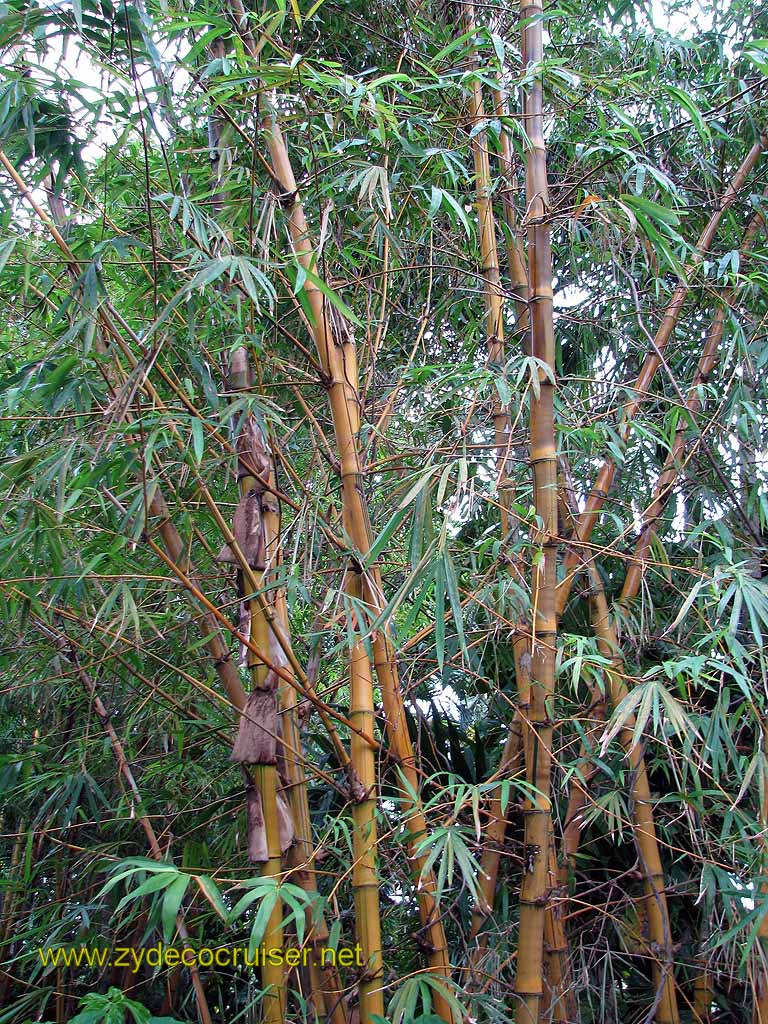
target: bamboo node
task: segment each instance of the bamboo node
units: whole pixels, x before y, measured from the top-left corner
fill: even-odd
[[[298,188],[291,190],[286,189],[276,178],[277,183],[285,190],[280,193],[273,193],[275,200],[280,207],[284,209],[291,209],[299,200],[299,195]]]
[[[526,873],[533,873],[535,870],[535,863],[542,851],[541,845],[531,843],[525,845],[525,864],[524,869]]]

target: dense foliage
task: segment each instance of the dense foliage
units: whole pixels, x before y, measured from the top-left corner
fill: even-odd
[[[768,178],[768,12],[755,3],[653,6],[567,0],[547,8],[398,2],[215,3],[209,0],[26,2],[0,2],[0,260],[3,312],[0,340],[1,821],[0,1022],[189,1019],[293,1021],[375,1019],[377,991],[392,1024],[457,1019],[527,1023],[534,1018],[517,979],[521,884],[547,854],[523,831],[534,807],[550,811],[528,735],[552,726],[551,825],[540,1021],[768,1021],[767,543],[768,247],[763,219]],[[39,947],[257,944],[265,934],[294,946],[322,933],[335,948],[365,942],[376,905],[384,969],[341,968],[344,997],[332,1006],[315,969],[291,971],[283,1003],[258,970],[43,965]],[[531,412],[554,381],[560,590],[555,698],[531,724],[530,674],[548,536],[529,448]],[[261,691],[268,668],[280,691],[284,768],[230,760],[243,691]],[[516,273],[538,224],[552,234],[555,365],[537,355],[535,297]],[[310,831],[289,849],[248,861],[256,791],[267,819],[271,784],[297,825],[305,799]],[[219,557],[248,486],[260,495],[267,558]],[[531,192],[530,105],[542,83],[549,195]],[[521,54],[521,17],[543,29],[544,60]],[[651,811],[664,877],[648,867],[646,811]],[[243,462],[244,430],[264,444],[261,470]],[[501,863],[487,914],[483,886],[494,851]],[[444,932],[450,969],[435,968],[437,932]],[[490,235],[498,245],[499,288],[488,264]],[[606,459],[611,467],[605,496],[592,488]],[[501,296],[503,342],[487,313]],[[363,703],[373,671],[375,723]],[[361,871],[372,857],[375,899]],[[384,647],[398,686],[387,690]],[[289,154],[296,187],[279,164]],[[328,325],[331,355],[318,346]]]

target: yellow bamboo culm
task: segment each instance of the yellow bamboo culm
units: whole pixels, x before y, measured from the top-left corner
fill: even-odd
[[[295,842],[288,854],[292,880],[312,896],[318,893],[317,875],[308,798],[307,778],[303,754],[303,743],[298,718],[297,690],[282,678],[278,688],[284,771],[288,781],[287,795],[295,830]],[[312,951],[309,971],[312,997],[317,1015],[331,1024],[348,1024],[347,1006],[337,967],[332,958],[323,956],[322,950],[327,946],[329,932],[324,914],[311,906],[307,908],[305,924],[308,943]],[[279,505],[272,493],[263,495],[262,512],[266,566],[268,571],[275,571],[282,562]],[[271,608],[284,638],[290,639],[290,626],[285,589],[270,587]],[[293,675],[292,668],[280,646],[274,631],[270,630],[270,655],[274,663],[282,663],[283,670]],[[268,481],[271,488],[275,486],[274,467],[270,465]]]
[[[492,366],[501,363],[504,357],[504,336],[503,305],[499,270],[495,220],[492,201],[490,166],[486,134],[482,129],[485,119],[482,86],[478,78],[473,78],[470,85],[469,109],[476,195],[475,206],[477,212],[486,318],[485,332],[488,364]],[[472,918],[471,938],[476,938],[485,920],[492,911],[500,857],[500,847],[503,842],[507,821],[501,810],[501,795],[497,792],[492,797],[489,822],[484,834],[484,849],[478,888],[478,902]],[[501,496],[500,509],[502,538],[509,533],[509,519],[505,497],[507,450],[509,431],[508,414],[497,397],[492,410],[497,476]],[[500,769],[503,774],[515,768],[520,752],[520,730],[512,728],[509,733],[502,756]],[[466,4],[463,9],[465,30],[470,33],[475,29],[474,4]],[[485,946],[484,937],[472,952],[470,969],[474,977]],[[470,61],[474,67],[476,59],[473,47],[470,51]]]
[[[526,801],[516,984],[518,1024],[538,1024],[543,991],[545,918],[548,901],[549,861],[548,853],[551,815],[550,792],[554,707],[555,653],[557,622],[555,611],[555,589],[557,581],[557,462],[554,420],[554,375],[555,361],[552,298],[552,269],[545,142],[543,132],[543,87],[538,75],[524,90],[523,107],[525,129],[530,143],[526,158],[526,189],[531,341],[531,354],[542,362],[536,387],[530,393],[530,457],[533,473],[533,499],[539,523],[532,536],[536,553],[532,570],[531,700],[524,724],[527,781],[537,795]],[[521,6],[523,63],[526,68],[539,67],[543,61],[542,3],[523,1]]]
[[[263,866],[261,875],[279,878],[282,869],[277,798],[277,768],[270,765],[255,765],[254,770],[254,782],[261,796],[263,816],[267,840],[268,860]],[[282,963],[273,964],[270,957],[266,957],[261,967],[264,992],[262,1018],[265,1024],[281,1024],[285,1017],[286,1001],[285,969]],[[283,949],[283,912],[282,901],[278,899],[269,918],[262,942],[262,950]]]
[[[305,283],[305,293],[314,315],[313,334],[320,361],[327,378],[327,389],[341,471],[344,527],[357,549],[364,555],[371,549],[372,537],[363,488],[359,446],[359,400],[349,343],[336,336],[332,327],[333,307],[310,278]],[[387,736],[394,761],[405,776],[409,788],[402,791],[413,871],[419,876],[426,855],[413,855],[414,846],[428,834],[419,799],[411,798],[419,789],[419,781],[400,688],[394,652],[387,627],[382,627],[372,638],[375,670],[380,683]],[[284,139],[277,119],[268,114],[263,124],[273,166],[279,179],[289,190],[291,202],[287,213],[290,233],[299,262],[309,270],[313,265],[313,253],[305,217]],[[446,939],[435,898],[436,885],[432,871],[425,873],[417,892],[424,942],[429,951],[430,969],[439,976],[450,978],[450,964]],[[362,582],[363,596],[375,616],[385,608],[381,574],[374,565],[366,573]],[[434,1001],[435,1012],[449,1022],[453,1018],[446,1000],[436,994]]]
[[[478,222],[486,316],[486,337],[487,359],[490,366],[500,367],[505,358],[503,293],[500,282],[496,223],[492,199],[492,183],[486,133],[482,130],[486,116],[480,78],[472,78],[469,107]],[[501,809],[501,790],[492,794],[489,822],[485,830],[477,904],[473,914],[470,937],[478,940],[470,955],[470,974],[474,984],[481,982],[480,968],[487,943],[487,935],[481,932],[482,925],[492,911],[507,820]],[[492,410],[502,538],[509,538],[511,526],[509,514],[513,493],[508,476],[508,465],[510,441],[508,409],[496,398]],[[519,330],[528,323],[527,276],[518,244],[519,240],[513,204],[507,188],[504,193],[504,214],[507,227],[507,254]],[[530,659],[524,634],[517,633],[513,642],[518,699],[525,706],[529,705],[530,682]],[[508,736],[502,756],[500,770],[505,775],[515,770],[522,750],[522,730],[520,718],[516,715]],[[503,132],[501,158],[503,172],[509,185],[512,171],[511,150],[508,135]],[[463,7],[465,31],[472,32],[475,27],[474,4],[468,4]],[[494,110],[498,115],[504,106],[501,93],[494,96]],[[558,932],[558,949],[565,949],[565,936],[561,927]],[[470,52],[470,62],[477,64],[473,48]],[[521,573],[521,566],[516,558],[515,569]]]
[[[260,796],[268,858],[262,867],[261,875],[280,879],[282,872],[282,856],[277,796],[279,785],[278,770],[276,764],[255,764],[253,768],[253,782]],[[286,1010],[285,964],[264,956],[261,968],[263,989],[262,1018],[264,1024],[283,1024]],[[259,651],[270,652],[270,629],[262,604],[254,592],[248,600],[249,616],[249,638]],[[262,942],[262,950],[283,949],[283,912],[282,901],[278,899],[270,915]],[[236,391],[248,386],[248,365],[246,352],[241,349],[232,355],[231,384]],[[254,691],[268,687],[268,667],[249,648],[247,660]],[[238,488],[242,500],[258,483],[253,475],[243,474],[238,481]],[[263,590],[263,565],[253,569],[253,586],[259,591]]]
[[[279,785],[277,765],[258,764],[253,767],[253,780],[261,798],[268,857],[262,868],[262,875],[280,879],[282,871],[282,857],[277,797]],[[264,1024],[282,1024],[285,1017],[286,999],[285,969],[282,963],[272,963],[270,957],[265,957],[261,968],[264,991],[262,1017]],[[269,627],[258,600],[252,600],[250,604],[251,626],[250,637],[260,650],[269,651]],[[283,949],[282,901],[278,899],[269,918],[262,942],[262,949]],[[253,653],[249,650],[248,659],[256,689],[265,682],[268,671],[266,665],[255,660]],[[245,477],[240,487],[246,492],[251,478]],[[261,571],[255,570],[256,579],[261,585],[263,576]]]
[[[298,721],[296,690],[288,684],[281,681],[280,691],[281,723],[285,749],[286,772],[290,781],[288,798],[295,825],[296,843],[289,853],[289,862],[295,873],[295,881],[310,894],[318,893],[317,875],[314,859],[315,853],[312,836],[304,762],[290,752],[302,750],[302,739]],[[327,1018],[329,1024],[348,1024],[347,1006],[338,969],[332,958],[322,955],[329,938],[329,931],[324,914],[309,906],[306,915],[307,941],[313,950],[310,968],[313,996],[318,1015]],[[288,621],[284,590],[276,595],[277,614],[283,629],[287,631]]]
[[[651,792],[641,744],[634,744],[635,719],[631,714],[619,732],[618,738],[627,755],[632,779],[631,798],[633,833],[635,844],[644,878],[644,909],[647,916],[651,947],[655,950],[653,967],[654,989],[658,1002],[655,1018],[659,1024],[680,1024],[674,975],[673,949],[663,870],[654,820]],[[610,618],[606,597],[597,573],[593,569],[591,595],[593,627],[600,653],[611,662],[605,673],[608,697],[614,708],[627,696],[628,691],[623,678],[623,661],[614,624]]]
[[[503,180],[502,196],[504,221],[506,229],[505,242],[510,290],[512,294],[516,317],[518,335],[527,328],[529,320],[528,297],[528,279],[521,231],[518,223],[513,194],[514,171],[513,152],[508,130],[502,123],[499,141],[500,150],[498,159]],[[500,120],[508,115],[508,105],[505,97],[500,90],[494,90],[493,106],[495,115]]]
[[[548,983],[546,1004],[542,1003],[539,1019],[550,1019],[557,1024],[564,1024],[577,1018],[575,990],[571,980],[568,944],[561,904],[547,906],[545,913],[545,955]],[[529,286],[520,230],[517,219],[512,191],[514,172],[512,149],[508,132],[503,127],[500,136],[499,163],[504,184],[502,191],[504,221],[506,229],[506,250],[510,284],[516,315],[518,333],[525,331],[529,323]],[[523,693],[530,694],[530,670],[522,683],[523,671],[515,656],[519,700],[523,704]],[[556,868],[557,862],[554,836],[550,835],[550,880],[553,888],[557,886],[560,875]],[[501,91],[494,90],[494,112],[497,118],[503,118],[507,112],[507,103]],[[501,503],[503,518],[511,503],[513,494],[512,489],[504,486]],[[515,731],[520,730],[519,716],[516,716]]]
[[[488,308],[487,335],[489,362],[504,359],[503,323],[495,228],[491,199],[491,185],[485,134],[476,130],[484,121],[481,84],[474,80],[471,107],[475,131],[473,146],[478,194],[478,221],[480,226],[486,299]],[[518,332],[526,331],[529,321],[529,300],[528,277],[512,192],[514,174],[512,152],[508,132],[502,127],[498,160],[504,184],[502,193],[507,262]],[[575,994],[570,979],[568,947],[560,906],[545,909],[545,953],[548,979],[547,994],[552,999],[542,1002],[541,1013],[546,1013],[557,1023],[576,1018]],[[488,936],[479,930],[492,909],[500,861],[500,848],[507,826],[500,814],[500,797],[497,791],[492,799],[480,874],[478,904],[473,915],[471,937],[478,940],[471,954],[471,973],[476,981]],[[494,412],[502,533],[506,537],[511,526],[508,511],[514,496],[506,476],[509,444],[509,414],[497,403]],[[527,710],[530,703],[530,660],[521,619],[513,645],[519,705]],[[522,748],[522,728],[520,714],[516,713],[502,757],[501,768],[506,773],[515,764]],[[498,89],[493,94],[494,113],[501,119],[507,112],[506,100]],[[558,884],[552,861],[556,864],[554,840],[550,839],[550,871],[552,886]],[[512,569],[521,572],[520,560],[516,558]],[[496,338],[493,333],[495,324],[499,324]]]
[[[563,905],[559,897],[560,889],[560,873],[557,860],[554,833],[550,823],[550,834],[548,846],[548,866],[549,872],[548,887],[551,898],[545,913],[544,935],[545,941],[545,984],[539,1016],[541,1024],[552,1021],[556,1024],[574,1024],[579,1018],[575,991],[571,978],[568,942],[563,917]]]
[[[354,350],[331,324],[336,311],[311,276],[304,284],[304,292],[312,312],[311,332],[325,379],[341,472],[344,527],[357,550],[364,555],[371,549],[372,535],[364,492],[359,440],[360,408],[356,370],[351,378],[346,375]],[[413,872],[420,880],[417,893],[423,943],[428,949],[430,970],[438,977],[450,978],[450,961],[445,933],[435,900],[436,884],[433,871],[422,871],[427,854],[415,854],[414,847],[427,835],[427,827],[418,796],[420,786],[401,693],[394,650],[386,624],[372,638],[374,665],[381,689],[387,739],[394,760],[409,785],[401,790]],[[294,254],[302,267],[316,273],[315,255],[304,209],[287,146],[277,116],[267,109],[262,120],[262,129],[274,175],[285,191],[281,197]],[[374,565],[366,573],[362,581],[363,598],[376,615],[384,609],[385,603],[380,570]],[[258,52],[241,0],[230,0],[229,7],[246,52],[257,60]],[[433,1001],[435,1012],[450,1024],[453,1017],[448,1001],[436,993]]]
[[[360,736],[353,733],[351,739],[351,758],[362,789],[353,803],[353,863],[352,879],[354,895],[357,940],[360,947],[363,964],[359,986],[360,1024],[373,1024],[373,1016],[384,1017],[382,949],[379,904],[380,887],[377,870],[376,782],[374,752]],[[350,657],[350,718],[354,725],[370,735],[374,729],[373,684],[370,663],[363,642],[358,639],[353,646]],[[360,599],[361,593],[360,579],[348,579],[347,593]]]
[[[474,132],[471,141],[473,157],[476,195],[475,206],[477,212],[486,318],[485,332],[488,364],[499,367],[504,358],[503,294],[501,290],[496,233],[496,225],[493,207],[489,156],[485,131],[481,130],[485,122],[485,116],[481,82],[477,77],[472,77],[469,99],[470,122]],[[498,398],[494,402],[492,413],[495,438],[497,477],[500,485],[506,481],[509,437],[509,419],[507,410]],[[465,4],[464,9],[465,30],[469,32],[475,29],[473,4]],[[508,514],[502,490],[501,513],[502,536],[506,537],[509,531]],[[475,63],[473,51],[470,59]]]

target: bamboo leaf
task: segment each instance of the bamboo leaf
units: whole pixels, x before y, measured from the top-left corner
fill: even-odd
[[[195,875],[194,877],[201,891],[213,908],[221,920],[225,922],[229,922],[229,913],[218,888],[213,879],[207,875]]]
[[[178,875],[166,889],[161,908],[161,917],[164,941],[169,943],[176,929],[176,919],[179,912],[182,900],[190,881],[191,875]]]
[[[191,427],[194,453],[197,464],[201,464],[204,452],[204,431],[202,422],[196,418],[191,420]]]

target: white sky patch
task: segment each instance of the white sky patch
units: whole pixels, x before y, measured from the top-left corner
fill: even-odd
[[[710,8],[706,8],[697,0],[692,0],[686,7],[684,11],[678,10],[669,11],[668,6],[659,0],[651,0],[650,8],[653,27],[664,31],[679,38],[688,39],[700,32],[711,29],[713,21],[713,16]]]
[[[118,91],[131,97],[133,104],[133,121],[136,132],[140,130],[138,108],[143,110],[147,135],[158,135],[165,141],[170,135],[170,130],[162,117],[152,115],[146,107],[157,108],[159,99],[158,74],[162,75],[171,90],[171,99],[181,97],[191,84],[189,73],[181,66],[183,39],[172,41],[153,35],[151,39],[160,62],[157,68],[148,63],[142,53],[136,53],[134,82],[116,62],[113,66],[109,54],[96,55],[92,49],[85,47],[77,34],[67,35],[57,29],[49,31],[46,40],[48,50],[41,64],[35,64],[30,50],[25,51],[25,63],[40,81],[55,90],[57,79],[67,82],[88,102],[95,102]],[[106,103],[101,117],[96,121],[88,108],[77,101],[68,90],[67,95],[79,140],[85,144],[81,154],[85,163],[92,164],[102,157],[107,149],[115,144],[125,127],[124,115],[114,120]],[[51,9],[69,14],[69,5],[49,3]],[[135,41],[136,50],[144,49],[141,39]]]
[[[682,494],[678,493],[676,496],[676,510],[671,525],[672,529],[677,536],[682,538],[684,536],[685,524],[685,502]]]
[[[556,309],[571,309],[577,307],[588,299],[590,294],[588,290],[576,285],[570,285],[557,291],[553,298],[553,305]]]

